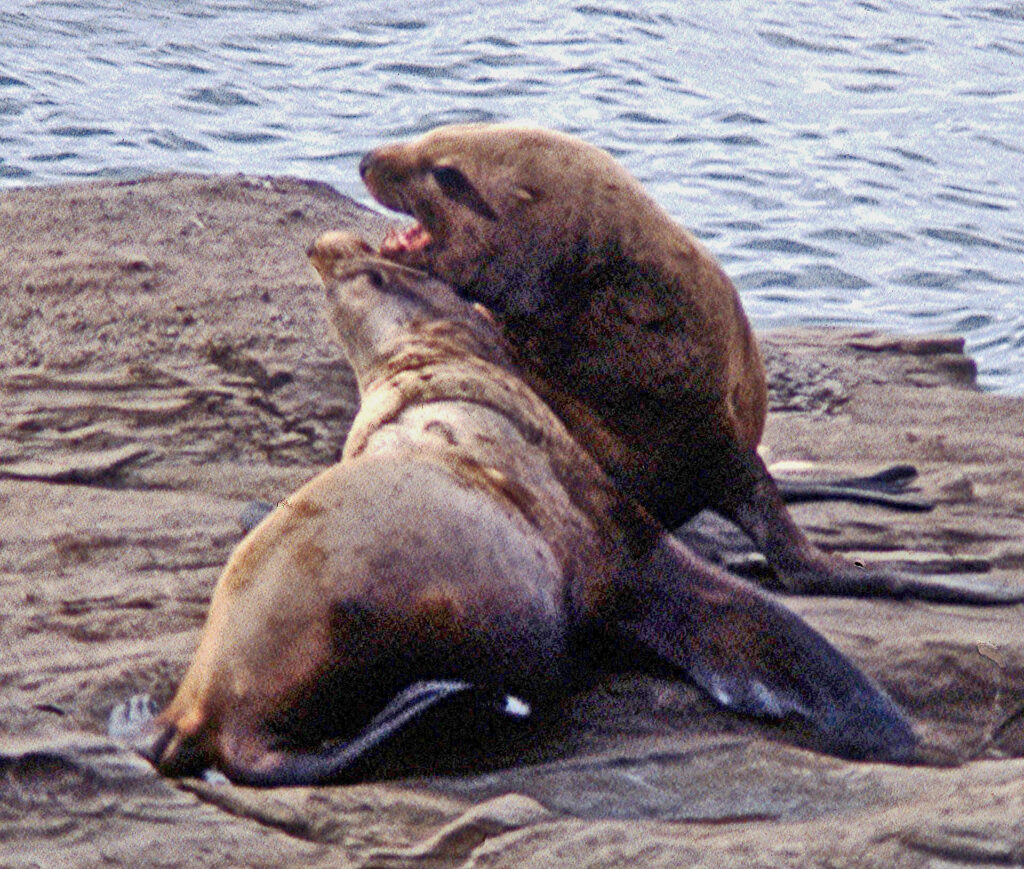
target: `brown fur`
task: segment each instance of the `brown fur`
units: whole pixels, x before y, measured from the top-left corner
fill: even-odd
[[[859,594],[916,595],[937,600],[988,603],[1012,602],[1021,596],[946,580],[910,578],[887,570],[862,570],[812,545],[791,519],[774,481],[756,452],[766,418],[766,378],[760,355],[734,286],[705,248],[667,215],[608,153],[570,136],[537,128],[475,124],[437,128],[414,141],[380,147],[364,157],[359,169],[369,190],[384,206],[414,215],[427,232],[386,241],[381,253],[450,282],[461,295],[492,307],[529,381],[623,490],[670,530],[707,507],[737,522],[764,552],[783,584],[793,590]]]
[[[659,529],[636,508],[618,509],[621,497],[540,400],[513,375],[494,327],[441,284],[382,260],[353,260],[365,247],[340,233],[321,238],[310,254],[327,285],[330,318],[356,371],[363,401],[340,462],[289,496],[237,547],[218,582],[198,651],[175,696],[154,722],[161,740],[153,758],[163,772],[180,773],[213,764],[244,781],[280,762],[271,735],[282,726],[289,740],[308,745],[352,733],[407,684],[426,679],[455,678],[474,680],[531,698],[566,689],[574,679],[566,638],[600,610],[615,607],[615,578],[633,570],[629,549],[648,549]]]
[[[248,784],[307,784],[335,780],[370,749],[393,735],[418,686],[446,683],[482,689],[476,700],[509,691],[535,704],[565,693],[591,669],[594,640],[625,656],[638,646],[690,676],[724,706],[749,714],[798,719],[810,726],[824,748],[858,756],[906,758],[914,751],[914,734],[894,704],[803,622],[761,593],[693,556],[621,493],[517,374],[495,325],[434,279],[366,253],[365,246],[344,234],[328,234],[314,245],[310,257],[324,278],[332,323],[356,372],[362,402],[340,461],[281,502],[237,547],[218,582],[197,653],[170,705],[154,719],[133,715],[134,698],[111,718],[165,774],[193,773],[211,765]]]
[[[603,151],[563,134],[482,124],[437,129],[414,143],[377,148],[364,164],[367,187],[384,205],[417,215],[434,239],[426,251],[396,258],[427,270],[495,310],[533,381],[580,439],[616,478],[672,526],[706,504],[704,478],[723,442],[753,450],[761,439],[766,413],[766,378],[758,349],[733,285],[700,243],[671,220],[631,177]],[[459,171],[489,208],[493,219],[451,199],[430,171],[439,166]],[[668,507],[662,495],[668,481],[686,508]]]

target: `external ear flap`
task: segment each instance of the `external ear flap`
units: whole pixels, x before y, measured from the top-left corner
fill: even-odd
[[[444,194],[450,199],[467,207],[476,213],[490,220],[497,220],[497,215],[465,175],[459,170],[452,166],[436,166],[431,171],[432,176]]]

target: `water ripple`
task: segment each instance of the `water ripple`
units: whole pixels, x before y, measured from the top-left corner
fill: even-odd
[[[205,87],[192,90],[186,94],[185,99],[191,102],[198,103],[221,108],[235,106],[255,106],[259,105],[258,101],[249,98],[229,85],[223,85],[215,87]]]
[[[740,284],[747,307],[759,327],[819,322],[958,331],[979,358],[983,384],[1024,392],[1024,216],[1024,32],[1024,2],[869,2],[775,6],[747,0],[681,6],[672,0],[524,0],[439,0],[429,8],[389,9],[375,0],[294,0],[125,3],[121,0],[10,0],[0,12],[0,184],[42,183],[166,170],[283,172],[316,177],[366,201],[356,168],[362,152],[382,141],[418,134],[440,123],[520,119],[577,133],[608,149],[648,186],[653,195],[708,243]]]

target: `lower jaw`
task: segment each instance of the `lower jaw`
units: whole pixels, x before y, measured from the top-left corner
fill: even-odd
[[[405,264],[422,263],[427,261],[428,253],[434,248],[434,240],[421,223],[416,222],[400,232],[396,230],[390,230],[381,243],[379,253],[382,257]]]

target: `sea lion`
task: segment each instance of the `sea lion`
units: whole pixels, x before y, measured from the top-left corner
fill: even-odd
[[[517,376],[498,329],[439,281],[368,253],[366,246],[346,233],[321,236],[309,253],[326,286],[331,321],[355,371],[362,402],[339,462],[284,499],[236,548],[217,583],[198,650],[172,701],[153,719],[151,703],[134,698],[111,713],[111,732],[128,739],[166,774],[187,774],[214,766],[236,782],[261,785],[308,784],[345,779],[354,763],[431,709],[459,697],[500,715],[519,715],[566,694],[593,672],[597,647],[645,654],[688,674],[720,703],[741,713],[802,721],[820,747],[849,756],[904,760],[913,756],[916,736],[895,703],[816,632],[761,591],[697,559],[620,492],[535,393]]]
[[[963,603],[1006,603],[1024,600],[1024,591],[1008,591],[956,578],[911,576],[884,568],[861,568],[813,545],[790,517],[777,486],[757,452],[767,410],[766,375],[758,347],[733,284],[708,251],[673,220],[607,152],[571,136],[542,129],[496,124],[442,126],[413,141],[382,146],[365,155],[358,168],[369,191],[383,206],[416,217],[414,226],[386,238],[380,253],[451,283],[462,297],[486,304],[499,320],[526,377],[619,486],[671,530],[707,507],[738,524],[763,552],[783,587],[793,592],[912,597]]]

